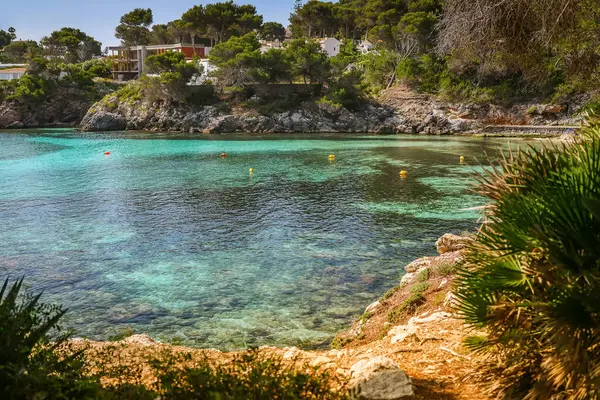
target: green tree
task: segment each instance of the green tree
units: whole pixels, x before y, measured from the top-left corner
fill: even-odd
[[[123,15],[120,19],[120,24],[116,27],[115,36],[122,41],[125,46],[129,46],[146,45],[150,43],[151,35],[149,28],[153,21],[152,9],[137,8],[132,11]]]
[[[228,41],[217,44],[211,51],[209,57],[210,62],[218,69],[213,73],[217,80],[218,84],[223,87],[231,87],[235,86],[239,87],[256,82],[260,74],[261,59],[260,44],[254,33],[250,33],[241,37],[233,36]]]
[[[14,40],[16,39],[15,28],[11,27],[7,29],[9,30],[8,31],[0,30],[0,49],[8,45]]]
[[[92,37],[77,29],[68,27],[64,27],[59,30],[53,32],[48,36],[42,38],[40,42],[46,54],[50,56],[60,58],[69,63],[76,63],[85,61],[97,56],[101,55],[101,43],[97,41]]]
[[[329,73],[329,63],[327,55],[322,49],[320,45],[317,41],[310,39],[294,39],[286,46],[285,50],[289,58],[293,75],[298,77],[302,77],[304,83],[324,83]]]
[[[3,53],[5,57],[8,62],[22,63],[27,61],[27,59],[33,58],[41,55],[41,49],[37,42],[29,40],[27,41],[13,41],[3,49]]]
[[[238,35],[244,35],[250,32],[260,29],[263,23],[263,19],[262,15],[258,15],[257,12],[256,7],[252,5],[241,5],[236,7],[236,20],[235,24],[233,28]]]
[[[202,5],[198,5],[191,8],[182,15],[181,20],[183,26],[186,30],[190,36],[194,51],[194,55],[196,54],[196,50],[195,46],[196,40],[196,36],[199,36],[206,32],[207,19],[205,11]]]
[[[172,33],[168,24],[156,24],[152,26],[150,34],[151,34],[150,40],[149,44],[169,44],[175,41],[173,37]]]
[[[195,63],[189,63],[187,62],[184,54],[177,52],[167,51],[167,52],[157,55],[148,56],[146,60],[146,66],[149,73],[154,74],[175,73],[179,74],[184,81],[188,82],[193,76],[199,72]]]
[[[220,2],[206,5],[205,9],[209,30],[209,34],[214,45],[227,40],[230,34],[230,29],[236,22],[236,6],[231,0],[226,2]]]
[[[267,83],[287,82],[292,83],[293,81],[293,76],[291,72],[291,65],[289,55],[286,51],[279,49],[271,49],[262,54],[261,61],[262,80]]]
[[[260,27],[259,31],[259,35],[260,39],[268,41],[274,41],[279,40],[277,41],[284,42],[286,33],[285,27],[281,24],[277,22],[266,22]]]

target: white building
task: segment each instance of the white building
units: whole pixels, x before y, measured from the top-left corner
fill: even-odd
[[[323,50],[327,53],[328,57],[333,57],[338,55],[340,51],[341,42],[338,39],[334,38],[327,38],[320,41],[321,46]]]
[[[19,79],[26,73],[27,67],[25,64],[0,64],[0,80],[8,80]]]
[[[362,54],[367,54],[371,51],[374,46],[371,42],[364,40],[365,41],[360,41],[357,45],[357,50]]]
[[[261,46],[260,50],[262,55],[263,54],[272,49],[281,49],[283,48],[283,44],[278,40],[272,41],[261,40],[260,42]]]

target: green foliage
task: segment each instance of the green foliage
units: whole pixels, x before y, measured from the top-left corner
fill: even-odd
[[[128,46],[141,45],[146,45],[150,43],[151,36],[148,27],[153,23],[153,15],[151,9],[136,8],[132,11],[125,14],[120,18],[120,24],[116,27],[115,36],[122,41],[124,45]]]
[[[41,49],[36,41],[28,40],[26,41],[13,41],[9,44],[5,46],[1,55],[2,55],[3,62],[12,63],[23,63],[32,58],[41,56]]]
[[[484,328],[487,334],[484,338],[476,338],[466,343],[474,350],[493,356],[496,361],[490,368],[499,378],[490,388],[499,398],[528,398],[592,399],[600,396],[597,383],[600,376],[600,126],[593,124],[581,131],[582,136],[575,144],[546,146],[513,153],[495,170],[479,176],[479,193],[491,201],[492,206],[486,209],[486,222],[465,256],[466,264],[461,269],[456,287],[460,313],[467,323]]]
[[[107,59],[93,59],[85,61],[81,65],[82,70],[90,73],[93,77],[104,78],[112,78],[112,70],[113,66],[111,61]]]
[[[304,83],[322,83],[327,79],[329,72],[329,61],[326,54],[321,48],[319,43],[310,39],[294,39],[286,46],[286,51],[289,55],[290,59],[292,73],[296,76],[302,77]]]
[[[430,283],[426,281],[424,282],[418,283],[411,287],[409,297],[404,300],[399,306],[389,312],[387,316],[387,321],[391,323],[398,322],[401,317],[409,314],[415,311],[425,300],[424,294],[428,289],[429,291]]]
[[[22,293],[23,280],[16,281],[9,287],[8,278],[0,290],[0,395],[3,399],[44,398],[54,399],[67,398],[94,398],[100,388],[99,381],[85,377],[83,371],[83,358],[81,353],[69,352],[66,344],[67,334],[55,335],[61,332],[57,324],[66,311],[59,307],[40,303],[41,294],[30,296]],[[51,342],[49,336],[54,330],[54,336]],[[61,347],[65,352],[58,354]]]
[[[291,71],[291,65],[289,53],[280,49],[271,49],[262,54],[261,59],[261,80],[267,83],[292,82],[293,78]]]
[[[56,82],[51,79],[45,78],[41,76],[28,75],[26,74],[14,83],[12,93],[5,97],[6,100],[14,100],[23,103],[38,103],[42,101],[56,89]]]
[[[419,283],[425,282],[429,280],[430,275],[430,271],[429,268],[425,268],[420,272],[419,272],[415,278],[415,281]]]
[[[3,31],[5,30],[0,29],[0,49],[8,45],[15,39],[16,39],[15,29],[11,27],[12,28],[8,28],[8,31]]]
[[[225,87],[230,87],[241,86],[256,82],[260,74],[259,70],[261,62],[260,44],[255,34],[251,33],[241,37],[234,36],[226,42],[222,42],[216,45],[211,51],[209,57],[210,61],[217,69],[214,73],[219,85]]]
[[[433,268],[432,273],[436,276],[450,276],[454,275],[457,271],[459,267],[457,263],[449,262],[444,262],[442,263],[437,265]]]
[[[164,74],[166,73],[179,74],[186,84],[195,74],[200,72],[197,67],[196,63],[187,63],[185,56],[183,53],[168,51],[158,55],[149,55],[146,61],[146,66],[149,72],[153,74]]]
[[[276,41],[283,42],[285,39],[285,27],[281,24],[277,22],[266,22],[260,27],[259,32],[259,36],[261,40],[272,41]]]
[[[89,36],[85,33],[78,29],[68,27],[64,27],[59,30],[53,32],[48,36],[42,38],[40,43],[43,47],[45,52],[48,56],[61,58],[65,63],[77,63],[92,59],[95,56],[101,55],[101,43]]]

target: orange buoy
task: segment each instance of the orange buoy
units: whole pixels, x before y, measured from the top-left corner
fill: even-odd
[[[223,153],[219,156],[221,156],[221,158],[226,158],[227,157],[227,153]]]
[[[105,151],[104,153],[105,155],[109,155],[112,154],[108,151]]]

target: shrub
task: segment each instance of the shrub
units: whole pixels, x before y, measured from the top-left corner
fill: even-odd
[[[35,103],[43,101],[46,97],[52,93],[56,87],[56,82],[50,79],[45,78],[41,76],[35,76],[26,74],[16,81],[13,92],[6,96],[6,100],[16,100],[24,103],[27,102],[31,102]]]
[[[534,399],[590,399],[600,397],[600,301],[600,126],[590,126],[583,131],[583,138],[571,145],[556,145],[513,153],[495,170],[479,176],[479,193],[493,202],[486,212],[486,222],[468,250],[457,281],[456,294],[459,300],[459,311],[467,323],[486,329],[487,336],[468,339],[467,343],[473,350],[493,356],[497,363],[488,367],[500,377],[490,388],[498,397]]]
[[[388,313],[387,318],[388,322],[394,323],[398,321],[401,316],[408,314],[415,311],[425,300],[424,293],[428,290],[430,286],[430,282],[422,282],[415,285],[411,288],[409,297],[402,302],[399,306]]]
[[[265,357],[256,350],[250,350],[239,355],[230,363],[213,365],[206,359],[194,362],[189,354],[179,354],[167,353],[162,357],[157,357],[150,362],[158,379],[154,388],[155,393],[163,398],[182,399],[243,399],[342,399],[347,397],[344,390],[337,392],[331,389],[337,383],[329,373],[312,368],[304,372],[282,363],[281,359]],[[185,364],[190,366],[183,369],[179,367]]]
[[[22,279],[12,284],[9,289],[7,278],[0,290],[0,398],[5,399],[40,398],[94,398],[100,387],[99,380],[86,377],[83,372],[83,358],[81,353],[69,351],[66,341],[69,334],[60,334],[58,322],[65,312],[61,307],[40,303],[41,294],[34,296],[26,295],[21,293],[23,283]],[[50,335],[53,331],[55,335],[50,342]]]

